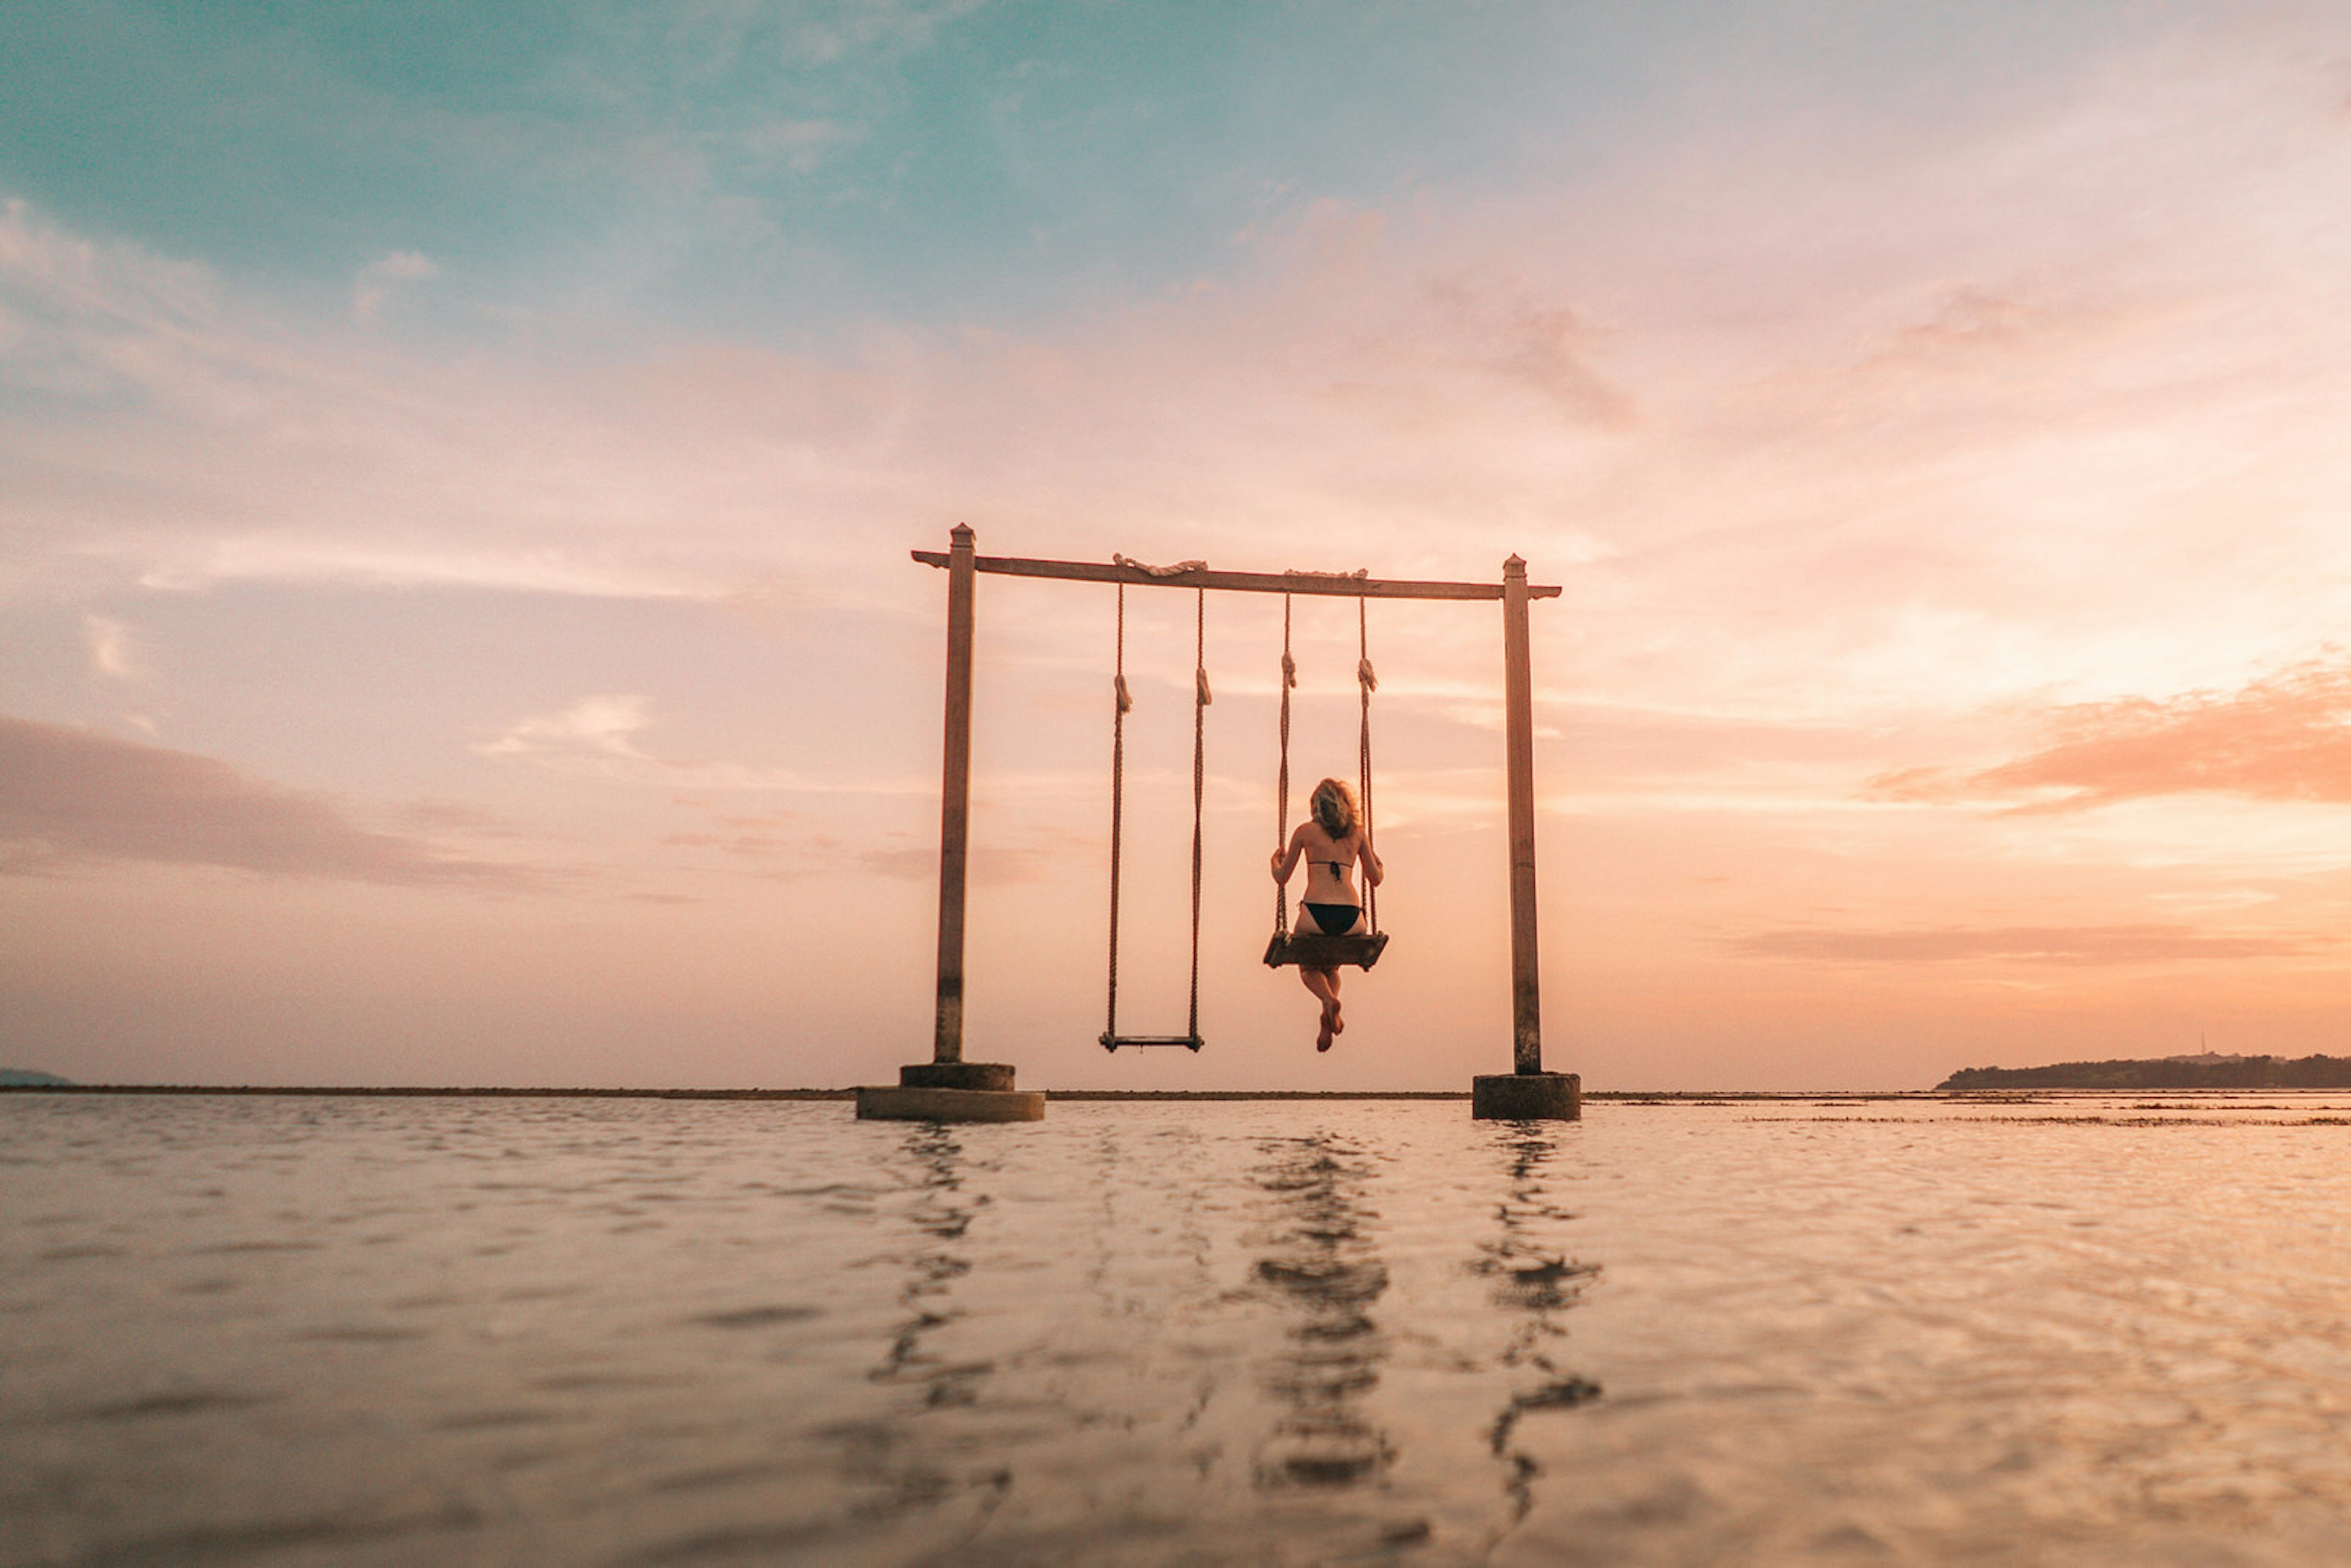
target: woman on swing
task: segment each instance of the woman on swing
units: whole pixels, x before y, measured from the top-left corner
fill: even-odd
[[[1298,826],[1287,845],[1271,857],[1271,873],[1278,883],[1286,886],[1301,858],[1307,862],[1308,873],[1298,927],[1302,934],[1348,935],[1362,928],[1362,901],[1352,881],[1351,872],[1360,863],[1370,887],[1384,882],[1384,867],[1364,833],[1353,791],[1342,780],[1325,778],[1313,790],[1308,818]],[[1300,967],[1301,980],[1322,1005],[1317,1051],[1330,1051],[1333,1036],[1343,1031],[1337,969]]]

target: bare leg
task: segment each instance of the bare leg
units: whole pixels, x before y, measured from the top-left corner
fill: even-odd
[[[1341,1000],[1340,997],[1341,973],[1337,968],[1333,968],[1323,972],[1327,975],[1330,995],[1328,1008],[1329,1024],[1332,1034],[1343,1033],[1345,1025],[1341,1015]]]
[[[1322,1003],[1322,1016],[1317,1044],[1317,1051],[1328,1051],[1335,1030],[1333,1021],[1338,1005],[1336,995],[1336,977],[1334,971],[1301,966],[1300,969],[1301,983]]]

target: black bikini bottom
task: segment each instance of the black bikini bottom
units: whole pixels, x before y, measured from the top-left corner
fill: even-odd
[[[1361,908],[1356,904],[1306,902],[1302,906],[1322,928],[1323,934],[1335,936],[1347,933],[1358,924],[1361,916]]]

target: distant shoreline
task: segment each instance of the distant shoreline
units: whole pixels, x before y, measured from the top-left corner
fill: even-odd
[[[0,1085],[0,1095],[216,1096],[354,1098],[556,1099],[806,1102],[846,1102],[855,1099],[855,1088],[659,1089],[537,1086],[325,1086],[44,1083]],[[1825,1101],[1860,1103],[2038,1098],[2053,1093],[2198,1092],[2325,1091],[2333,1085],[2012,1084],[1951,1086],[1909,1091],[1586,1091],[1584,1100],[1625,1103],[1757,1103]],[[1470,1095],[1463,1091],[1297,1091],[1049,1090],[1049,1100],[1074,1103],[1247,1102],[1465,1102]]]
[[[2203,1055],[2148,1060],[2122,1059],[2063,1062],[2031,1068],[1977,1068],[1957,1071],[1938,1086],[1938,1092],[2060,1090],[2114,1092],[2337,1091],[2351,1089],[2351,1059],[2315,1055],[2300,1058]]]

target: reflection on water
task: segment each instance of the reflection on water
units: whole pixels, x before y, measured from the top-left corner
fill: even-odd
[[[1282,1352],[1270,1361],[1260,1381],[1288,1411],[1256,1458],[1255,1473],[1259,1486],[1348,1487],[1372,1479],[1395,1457],[1385,1435],[1364,1416],[1363,1401],[1377,1385],[1386,1345],[1371,1309],[1388,1288],[1389,1276],[1370,1235],[1379,1218],[1366,1199],[1374,1167],[1362,1151],[1327,1133],[1269,1143],[1252,1178],[1270,1200],[1270,1251],[1256,1260],[1252,1274],[1290,1312]]]
[[[1600,1267],[1573,1260],[1560,1247],[1559,1230],[1575,1217],[1552,1198],[1545,1167],[1557,1156],[1559,1133],[1534,1124],[1521,1124],[1497,1132],[1497,1142],[1505,1157],[1507,1185],[1496,1208],[1499,1234],[1479,1245],[1470,1271],[1491,1281],[1489,1301],[1505,1313],[1511,1331],[1499,1362],[1524,1375],[1486,1432],[1489,1448],[1510,1467],[1505,1486],[1511,1502],[1511,1523],[1522,1521],[1534,1506],[1533,1483],[1543,1471],[1538,1460],[1512,1441],[1520,1422],[1529,1412],[1573,1408],[1600,1396],[1598,1385],[1561,1366],[1558,1355],[1567,1332],[1558,1314],[1577,1304]]]
[[[955,1302],[956,1285],[972,1272],[967,1232],[990,1198],[965,1192],[965,1150],[960,1133],[943,1124],[916,1124],[904,1127],[899,1169],[911,1185],[901,1215],[907,1249],[868,1260],[863,1266],[897,1269],[904,1276],[894,1300],[904,1316],[893,1325],[883,1360],[867,1374],[870,1382],[919,1389],[922,1402],[914,1416],[975,1406],[996,1363],[988,1358],[956,1358],[937,1343],[966,1314]],[[864,1521],[900,1521],[970,1496],[977,1502],[970,1521],[958,1526],[967,1535],[984,1527],[1012,1485],[1012,1471],[1000,1464],[954,1466],[940,1452],[953,1444],[927,1443],[910,1421],[884,1417],[837,1422],[823,1432],[840,1445],[841,1478],[861,1494],[851,1517]]]
[[[943,1125],[916,1124],[905,1134],[907,1163],[918,1175],[917,1199],[906,1213],[912,1228],[934,1245],[920,1247],[904,1262],[906,1280],[897,1300],[908,1315],[897,1325],[883,1362],[871,1375],[878,1382],[914,1382],[924,1389],[925,1403],[930,1406],[970,1404],[976,1397],[977,1386],[994,1368],[991,1361],[953,1362],[925,1348],[925,1339],[960,1316],[952,1304],[953,1282],[970,1271],[971,1262],[958,1249],[977,1211],[987,1198],[967,1199],[962,1193],[961,1145],[956,1133]]]

